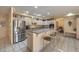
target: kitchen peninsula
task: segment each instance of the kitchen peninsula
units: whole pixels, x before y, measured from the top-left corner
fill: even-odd
[[[44,47],[44,39],[42,39],[46,36],[49,36],[52,31],[55,31],[53,29],[45,28],[41,29],[33,30],[29,31],[29,32],[27,40],[27,47],[31,50],[29,51],[37,52],[43,49]]]

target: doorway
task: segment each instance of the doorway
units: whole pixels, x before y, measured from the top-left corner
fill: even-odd
[[[56,27],[58,32],[60,33],[64,33],[64,18],[59,18],[57,19],[56,20]]]

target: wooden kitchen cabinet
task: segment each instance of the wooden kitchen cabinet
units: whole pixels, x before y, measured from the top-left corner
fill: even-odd
[[[32,33],[28,33],[27,42],[27,47],[31,52],[33,48],[33,34]]]

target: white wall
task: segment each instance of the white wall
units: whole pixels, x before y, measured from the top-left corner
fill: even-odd
[[[76,32],[72,29],[76,28],[76,19],[73,18],[75,17],[68,17],[64,19],[64,31],[69,33]],[[70,27],[68,23],[70,20],[72,23],[72,25]]]
[[[8,24],[8,20],[6,15],[0,15],[0,22],[4,22],[4,26],[3,27],[1,23],[0,26],[0,39],[4,38],[8,36],[7,28]]]
[[[79,19],[78,17],[76,23],[77,27],[76,25],[77,29],[77,36],[76,36],[78,40],[79,38]]]

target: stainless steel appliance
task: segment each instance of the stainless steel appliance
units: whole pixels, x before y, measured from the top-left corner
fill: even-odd
[[[25,40],[25,32],[26,34],[25,30],[26,28],[25,21],[21,20],[14,20],[13,23],[13,43],[21,42],[21,41]]]

